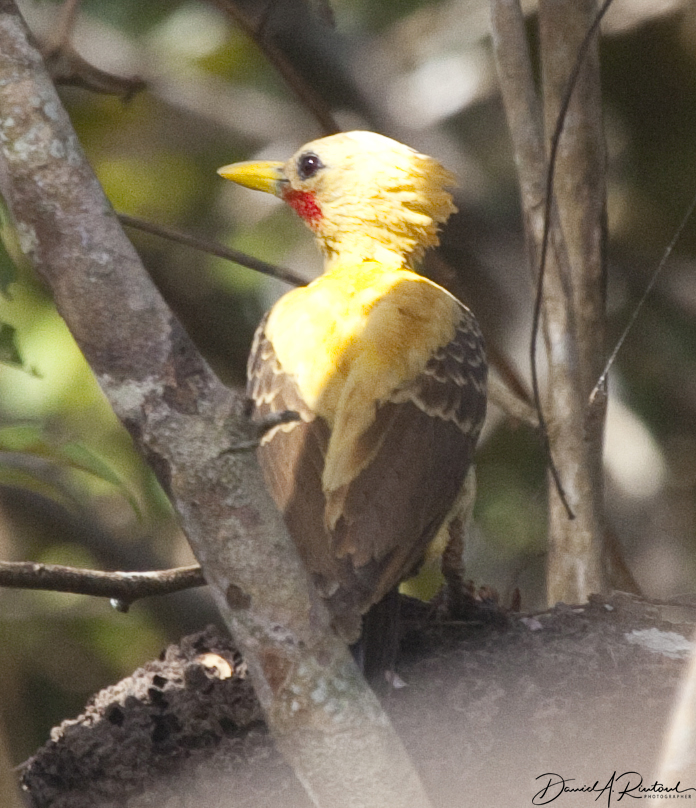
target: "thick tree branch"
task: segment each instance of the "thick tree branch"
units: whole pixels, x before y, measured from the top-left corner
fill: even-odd
[[[550,207],[550,240],[542,299],[544,333],[549,370],[548,391],[544,412],[548,421],[550,450],[576,520],[569,520],[565,505],[557,491],[550,485],[548,601],[582,602],[593,592],[602,591],[605,586],[602,561],[603,509],[603,484],[601,458],[604,401],[588,406],[589,394],[602,366],[604,323],[604,296],[605,160],[596,41],[590,47],[573,94],[560,143],[554,198]],[[530,265],[539,267],[547,197],[545,186],[548,170],[544,141],[554,130],[583,41],[594,19],[595,3],[585,0],[580,5],[562,0],[548,0],[540,6],[541,49],[544,121],[535,89],[523,18],[518,0],[491,0],[495,56],[519,174]]]
[[[353,664],[348,651],[330,629],[328,613],[312,589],[278,513],[267,494],[254,455],[225,450],[255,436],[244,415],[244,404],[216,378],[162,300],[127,239],[87,162],[24,23],[12,0],[0,0],[0,189],[16,227],[22,251],[52,291],[58,307],[117,414],[169,494],[223,616],[246,659],[259,698],[276,741],[318,806],[422,807],[429,803],[394,731]]]
[[[550,540],[547,585],[548,602],[579,602],[606,588],[602,540],[604,531],[602,446],[606,398],[597,399],[590,407],[588,399],[603,366],[605,323],[606,154],[604,141],[598,46],[596,36],[585,52],[584,61],[571,97],[558,149],[554,193],[571,272],[550,272],[544,302],[544,323],[549,363],[549,390],[548,405],[551,445],[561,464],[559,469],[577,520],[570,524],[553,488],[550,492]],[[540,5],[539,16],[546,134],[552,136],[579,55],[597,12],[596,0],[545,0]]]

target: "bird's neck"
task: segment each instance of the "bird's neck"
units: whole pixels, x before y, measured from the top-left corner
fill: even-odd
[[[354,237],[331,243],[330,248],[322,245],[325,256],[324,273],[332,273],[346,267],[356,267],[366,263],[374,264],[386,272],[402,269],[413,269],[411,257],[408,252],[397,244],[392,244],[385,240],[379,240],[366,237]]]

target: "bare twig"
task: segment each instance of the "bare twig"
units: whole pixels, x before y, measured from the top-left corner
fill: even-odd
[[[59,13],[58,22],[55,29],[55,36],[54,40],[56,47],[66,46],[71,40],[78,13],[82,0],[64,0]]]
[[[645,289],[638,303],[635,307],[630,318],[609,357],[603,370],[590,395],[590,404],[594,401],[599,392],[606,388],[608,374],[618,354],[653,288],[663,268],[667,262],[686,225],[696,209],[696,195],[694,195],[672,239],[666,248]]]
[[[522,405],[532,407],[533,403],[531,394],[526,384],[508,356],[498,348],[496,344],[489,339],[486,345],[486,350],[489,367],[494,368],[509,391],[510,395],[518,399]],[[538,427],[538,419],[535,414],[534,421]]]
[[[307,281],[289,269],[271,264],[220,244],[191,235],[182,232],[170,227],[154,223],[126,214],[117,214],[122,224],[190,247],[230,261],[258,272],[296,286],[306,285]]]
[[[0,562],[0,587],[64,592],[113,599],[124,605],[129,605],[141,598],[174,593],[191,588],[204,586],[206,582],[200,567],[196,565],[165,570],[141,572],[110,572],[31,562]]]
[[[522,422],[535,429],[539,427],[538,413],[533,406],[520,397],[514,394],[508,384],[504,383],[496,376],[490,375],[488,381],[488,396],[490,404],[496,405],[513,420]]]
[[[263,26],[257,27],[238,6],[233,0],[213,0],[214,4],[233,20],[256,44],[262,51],[268,60],[278,72],[303,105],[317,120],[325,135],[333,134],[341,130],[330,110],[322,98],[309,83],[305,81],[282,51],[274,45],[264,33]]]
[[[127,101],[147,87],[145,81],[138,77],[124,77],[115,75],[102,70],[88,62],[68,43],[44,49],[44,56],[48,70],[56,84],[77,87],[101,94],[115,95]]]
[[[71,43],[72,35],[76,22],[81,0],[64,0],[54,31],[42,48],[47,67],[54,81],[58,84],[80,87],[97,93],[116,95],[128,100],[147,86],[139,77],[121,77],[106,72],[87,62],[74,48]]]

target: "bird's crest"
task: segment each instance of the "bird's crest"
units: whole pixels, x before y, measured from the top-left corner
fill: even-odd
[[[427,248],[438,244],[438,229],[456,209],[448,189],[456,184],[454,176],[437,161],[389,138],[370,132],[357,131],[330,136],[308,143],[285,164],[286,186],[280,194],[297,209],[293,195],[306,208],[311,197],[322,213],[317,217],[315,208],[310,207],[315,217],[306,221],[318,237],[322,248],[329,256],[359,253],[361,258],[380,257],[380,250],[394,253],[410,262],[419,259]]]
[[[372,132],[356,131],[325,137],[306,144],[288,162],[255,162],[234,164],[218,170],[223,176],[252,188],[273,193],[286,201],[315,233],[321,248],[330,261],[375,259],[387,265],[416,262],[427,248],[438,245],[438,229],[456,209],[448,189],[456,184],[454,176],[436,160],[396,141]]]

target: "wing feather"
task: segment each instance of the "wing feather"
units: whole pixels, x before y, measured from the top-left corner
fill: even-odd
[[[417,568],[428,544],[437,532],[457,498],[473,458],[474,449],[485,416],[486,366],[482,335],[472,314],[462,306],[454,338],[430,357],[423,371],[416,378],[393,391],[388,401],[376,404],[375,419],[360,439],[379,448],[372,462],[341,490],[326,492],[322,484],[322,470],[331,433],[326,422],[308,409],[293,378],[282,370],[262,323],[257,330],[249,362],[248,394],[254,403],[254,418],[289,409],[297,411],[302,420],[277,427],[266,435],[258,456],[268,485],[311,576],[330,606],[343,635],[353,641],[359,632],[359,616]]]

